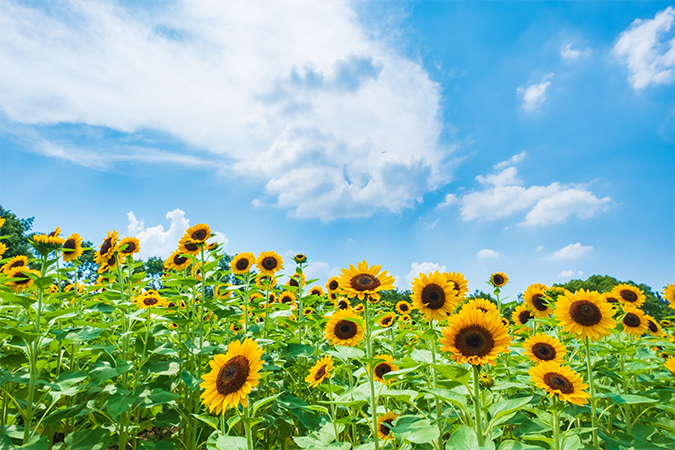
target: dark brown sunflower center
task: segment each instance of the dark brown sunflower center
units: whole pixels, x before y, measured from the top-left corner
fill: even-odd
[[[492,279],[494,284],[500,286],[498,285],[502,285],[504,282],[504,278],[502,275],[496,274],[492,276]]]
[[[299,287],[299,285],[298,281],[295,277],[291,277],[289,281],[289,285],[295,287]]]
[[[460,288],[457,282],[453,281],[450,281],[451,285],[452,285],[452,289],[458,292],[459,292]]]
[[[606,299],[608,303],[618,303],[618,300],[616,298],[612,297],[607,297]]]
[[[315,381],[319,381],[326,373],[326,365],[324,364],[318,369],[314,377]]]
[[[637,301],[638,299],[638,295],[634,292],[631,290],[625,289],[620,291],[620,295],[626,302],[633,303]]]
[[[640,317],[633,313],[627,313],[624,318],[623,320],[623,324],[628,327],[638,327],[642,324],[641,323]]]
[[[388,419],[381,422],[379,428],[380,433],[381,433],[386,436],[390,435],[391,429],[388,427],[392,427],[392,425],[393,419]]]
[[[442,308],[445,304],[446,296],[445,298],[445,293],[441,287],[436,284],[432,283],[425,286],[422,291],[421,295],[421,299],[425,306],[430,309],[435,310]],[[405,305],[401,305],[402,308]]]
[[[321,293],[318,289],[314,289],[310,291],[310,295],[315,295],[317,296],[321,294]]]
[[[532,316],[531,312],[528,310],[524,310],[519,313],[518,318],[519,321],[521,325],[523,325],[527,323]]]
[[[188,258],[180,255],[181,254],[178,254],[174,256],[173,260],[174,264],[179,265],[185,264],[188,260]]]
[[[354,337],[357,333],[357,326],[354,322],[347,320],[342,319],[337,322],[334,328],[334,333],[338,339],[350,339]]]
[[[349,304],[346,300],[340,300],[338,303],[338,308],[342,310],[347,309],[348,309],[350,305]]]
[[[244,270],[248,268],[249,264],[249,260],[245,258],[242,258],[238,260],[237,261],[235,265],[235,266],[237,270]]]
[[[184,246],[186,250],[190,251],[191,252],[197,251],[199,248],[197,244],[191,242],[187,242]]]
[[[112,246],[112,238],[107,238],[102,245],[99,252],[101,256],[105,255],[111,248]]]
[[[50,237],[55,237],[56,235],[56,231],[54,231],[50,233],[47,235]]]
[[[537,342],[532,347],[532,352],[534,356],[541,360],[546,361],[553,360],[556,356],[556,352],[555,347],[547,343]]]
[[[294,300],[290,297],[291,296],[285,295],[281,297],[280,302],[281,303],[290,303]]]
[[[111,256],[111,257],[107,259],[106,263],[108,266],[112,266],[115,265],[116,261],[116,259],[114,255]]]
[[[380,286],[380,281],[374,276],[370,274],[364,273],[360,273],[351,278],[350,283],[351,287],[355,290],[360,292],[369,290],[373,290]]]
[[[68,254],[70,254],[74,252],[76,247],[76,243],[75,239],[70,238],[72,239],[67,239],[65,243],[63,245],[63,253]]]
[[[548,308],[547,304],[546,304],[544,299],[544,295],[539,293],[537,293],[532,296],[532,303],[535,308],[540,311],[546,311]]]
[[[658,328],[657,324],[653,321],[652,320],[648,320],[648,326],[649,330],[653,333],[657,333],[658,332]]]
[[[392,320],[392,317],[390,316],[385,316],[382,320],[382,325],[386,325],[385,326],[390,324]]]
[[[30,277],[26,274],[22,272],[17,272],[19,273],[14,274],[14,278],[20,278],[20,280],[15,281],[14,284],[18,285],[22,285],[30,282],[31,281]]]
[[[219,394],[223,395],[227,395],[235,392],[242,388],[248,379],[249,371],[249,361],[244,355],[237,355],[226,362],[220,369],[217,375],[216,382],[216,387]]]
[[[574,392],[574,386],[567,378],[560,374],[553,372],[548,372],[543,377],[544,382],[553,390],[557,390],[564,394],[570,394]]]
[[[198,241],[202,241],[207,237],[207,233],[205,229],[200,229],[195,231],[191,234],[191,238],[196,240]]]
[[[148,297],[143,300],[143,301],[145,305],[150,306],[154,305],[158,303],[158,299],[153,297]]]
[[[374,372],[377,377],[382,378],[385,374],[391,372],[392,368],[388,363],[384,362],[380,363],[375,367]]]
[[[278,264],[278,262],[276,258],[268,256],[263,259],[261,263],[262,267],[266,270],[272,270],[276,268]]]
[[[408,304],[404,303],[403,303],[399,305],[399,309],[404,313],[408,312],[409,311],[409,307]],[[434,309],[438,309],[436,308],[431,308]]]
[[[337,281],[336,280],[332,280],[329,284],[329,289],[333,291],[337,289],[339,285]]]
[[[10,265],[10,269],[18,267],[22,267],[25,266],[25,261],[21,260],[18,260],[16,261]]]
[[[571,305],[570,310],[570,317],[577,323],[584,326],[592,326],[598,324],[602,319],[602,313],[599,307],[594,303],[588,300],[578,300]]]
[[[455,339],[455,346],[460,351],[463,356],[477,356],[481,357],[487,355],[494,347],[494,341],[490,331],[481,326],[474,325],[461,329],[458,333]]]

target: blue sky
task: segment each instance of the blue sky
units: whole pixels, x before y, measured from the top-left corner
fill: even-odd
[[[254,2],[214,5],[179,2],[27,2],[0,1],[0,204],[21,217],[35,216],[35,230],[46,231],[58,226],[99,244],[109,229],[141,238],[142,256],[169,256],[186,226],[206,221],[231,253],[273,250],[287,257],[301,251],[310,257],[309,275],[324,279],[363,259],[394,274],[403,289],[420,271],[439,269],[465,273],[471,290],[484,288],[490,273],[503,270],[512,279],[505,293],[514,296],[535,281],[550,284],[601,273],[645,283],[659,291],[675,278],[675,90],[675,11],[668,2],[313,2]]]

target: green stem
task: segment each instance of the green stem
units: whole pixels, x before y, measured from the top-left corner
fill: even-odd
[[[430,322],[430,330],[433,335],[431,341],[431,345],[432,361],[433,365],[432,367],[433,385],[434,389],[438,388],[437,384],[436,357],[436,336],[433,319]],[[443,434],[441,417],[442,411],[440,400],[437,395],[435,396],[436,410],[436,417],[438,424],[439,433],[438,444],[438,448],[442,448],[442,438]]]
[[[593,444],[594,448],[599,448],[599,442],[597,428],[596,408],[596,404],[594,394],[594,381],[592,375],[592,371],[590,350],[590,346],[588,337],[587,335],[584,339],[586,350],[586,360],[588,383],[590,388],[590,392],[591,400],[590,398],[591,410],[591,424],[593,428],[592,434]]]
[[[481,407],[480,402],[479,380],[480,366],[476,365],[473,365],[474,393],[474,399],[475,421],[476,431],[478,442],[479,447],[482,447],[484,444],[484,439],[482,427]]]
[[[373,436],[375,450],[379,450],[379,439],[377,431],[377,400],[374,388],[374,366],[369,361],[368,366],[369,373],[368,374],[370,389],[371,417],[372,421],[371,428]],[[367,295],[364,302],[365,307],[364,310],[364,319],[365,333],[367,348],[367,356],[370,361],[373,357],[373,353],[371,339],[371,328],[369,322],[369,303]]]
[[[557,401],[554,400],[553,423],[554,445],[554,450],[562,450],[560,439],[560,431],[559,420],[560,412],[557,406]]]
[[[335,441],[339,443],[339,433],[337,424],[337,420],[336,407],[335,403],[331,403],[331,419],[333,423],[334,430],[335,436]],[[331,381],[331,377],[329,375],[328,379],[329,395],[331,402],[333,401],[333,394]]]
[[[254,450],[253,441],[253,435],[250,420],[244,420],[244,424],[246,433],[247,446],[247,450]],[[249,406],[245,407],[245,418],[248,419],[250,418],[249,413]]]

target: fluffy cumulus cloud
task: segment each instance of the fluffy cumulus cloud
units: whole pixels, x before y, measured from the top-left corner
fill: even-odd
[[[546,99],[546,91],[550,86],[554,73],[547,74],[549,75],[544,76],[541,82],[537,84],[531,84],[526,87],[521,86],[516,89],[522,98],[522,109],[528,112],[534,112],[538,110]]]
[[[518,176],[517,167],[509,166],[495,173],[475,177],[482,189],[459,196],[450,193],[439,206],[459,205],[461,217],[466,221],[474,220],[493,221],[527,211],[523,220],[517,224],[521,226],[541,226],[563,221],[572,215],[584,220],[608,208],[611,201],[609,197],[599,198],[581,185],[564,185],[556,181],[546,186],[524,186],[524,182]]]
[[[575,260],[580,258],[594,249],[592,246],[584,246],[577,242],[577,243],[568,245],[563,248],[552,253],[548,255],[550,259],[555,260]]]
[[[639,90],[644,88],[651,84],[671,84],[675,78],[675,39],[671,30],[675,17],[675,9],[670,6],[664,10],[657,13],[653,19],[636,19],[620,36],[613,49],[613,54],[626,65],[630,73],[629,79],[634,89]]]
[[[0,9],[0,107],[9,120],[18,126],[73,124],[114,130],[123,134],[113,153],[107,146],[80,148],[76,136],[52,144],[48,136],[36,135],[34,150],[100,170],[124,161],[185,163],[204,168],[211,161],[230,161],[227,167],[260,183],[261,193],[255,204],[270,204],[289,209],[295,216],[324,219],[367,216],[379,209],[398,211],[419,201],[425,193],[447,183],[446,149],[440,147],[440,89],[419,63],[401,56],[385,36],[379,40],[361,26],[349,0],[298,1],[196,2],[181,0],[153,5],[151,13],[135,3],[98,0],[83,2],[74,0],[39,9],[32,4],[4,0]],[[176,154],[154,148],[125,148],[128,137],[142,130],[160,131],[184,143],[184,153]]]
[[[582,271],[576,272],[573,270],[565,270],[560,273],[557,277],[563,279],[571,279],[575,277],[579,278],[583,277],[583,273]]]
[[[572,48],[574,41],[562,46],[560,52],[560,56],[562,60],[569,61],[573,61],[591,54],[592,50],[589,48],[582,50]]]
[[[427,274],[436,271],[443,272],[447,272],[446,266],[435,263],[429,262],[424,262],[420,263],[414,262],[411,265],[411,269],[407,276],[405,277],[405,281],[409,284],[413,282],[415,278],[419,276],[422,273]],[[403,288],[400,284],[396,283],[398,288]]]
[[[161,224],[151,227],[146,227],[143,220],[138,220],[133,212],[127,213],[128,221],[127,233],[139,239],[141,249],[138,256],[143,259],[153,256],[158,256],[166,259],[178,246],[178,242],[189,226],[189,221],[185,216],[185,212],[179,209],[176,209],[167,213],[165,217],[170,223],[168,230]],[[221,243],[226,247],[230,240],[220,232],[214,231],[215,236],[211,240]]]
[[[479,251],[478,250],[477,255],[476,254],[477,259],[486,259],[497,258],[501,255],[499,253],[491,249],[483,249]]]

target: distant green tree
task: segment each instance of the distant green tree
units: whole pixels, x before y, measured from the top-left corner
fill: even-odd
[[[24,255],[30,257],[34,256],[33,252],[28,240],[28,234],[32,228],[34,218],[20,219],[13,213],[0,206],[0,217],[5,219],[5,223],[0,229],[0,236],[6,236],[2,241],[8,248],[1,258],[9,258],[20,255]]]

